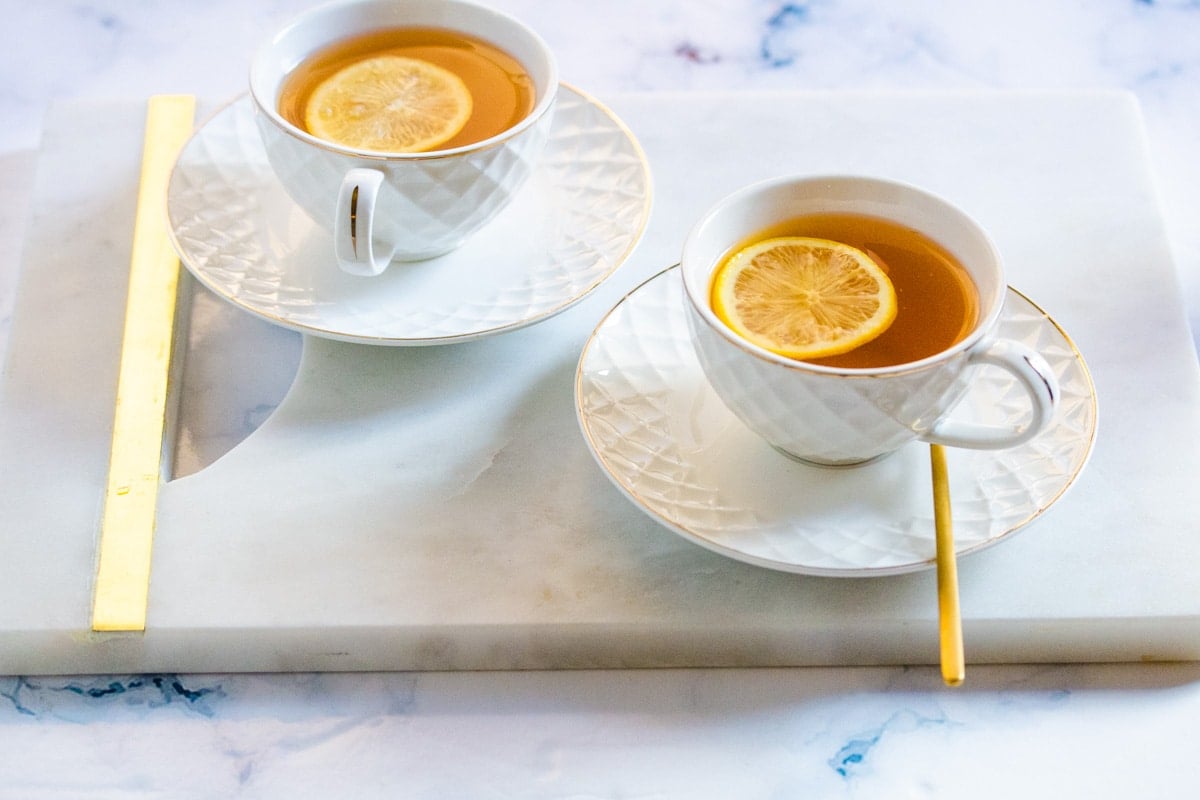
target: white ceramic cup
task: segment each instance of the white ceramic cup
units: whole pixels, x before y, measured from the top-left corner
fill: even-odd
[[[946,201],[908,185],[868,177],[834,176],[826,177],[784,177],[749,186],[717,203],[692,229],[684,244],[681,267],[689,325],[695,349],[709,383],[732,412],[776,449],[801,460],[826,465],[848,465],[870,461],[916,439],[957,447],[991,449],[1011,448],[1033,438],[1054,417],[1059,392],[1056,377],[1044,359],[1023,344],[993,336],[1007,295],[1001,258],[989,235],[970,217]],[[815,212],[845,212],[885,218],[920,231],[950,251],[969,272],[979,292],[979,319],[973,330],[953,347],[919,361],[884,368],[845,369],[807,364],[771,353],[739,337],[714,314],[709,299],[712,272],[729,249],[774,223]],[[1007,370],[1028,393],[1031,411],[1024,423],[1011,426],[986,425],[953,418],[951,412],[968,391],[978,367],[987,364]]]
[[[291,198],[317,222],[332,231],[338,266],[351,274],[368,276],[382,273],[393,260],[412,261],[435,257],[455,249],[505,207],[531,173],[549,134],[558,84],[557,62],[545,42],[525,24],[505,14],[462,0],[354,0],[317,7],[296,19],[263,44],[251,63],[250,86],[258,128],[272,169]],[[323,140],[288,122],[278,111],[278,96],[285,77],[307,56],[334,42],[373,30],[396,27],[427,27],[449,29],[488,41],[517,59],[533,78],[536,94],[533,111],[510,129],[483,141],[451,149],[414,153],[384,154],[359,150]]]

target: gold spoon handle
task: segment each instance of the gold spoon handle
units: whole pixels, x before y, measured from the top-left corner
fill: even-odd
[[[935,444],[930,446],[934,507],[941,666],[943,679],[948,686],[957,686],[965,680],[965,665],[957,573],[947,465],[944,446]]]

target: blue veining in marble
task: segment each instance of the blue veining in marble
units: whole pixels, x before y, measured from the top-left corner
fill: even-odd
[[[789,66],[796,60],[797,54],[784,48],[780,41],[780,36],[796,26],[810,22],[810,9],[807,3],[785,3],[767,21],[767,33],[763,36],[760,46],[760,57],[768,66],[776,68]]]
[[[124,33],[127,26],[117,13],[94,7],[86,6],[77,10],[79,19],[94,22],[105,32],[118,37]]]
[[[120,18],[114,13],[102,9],[89,6],[84,6],[77,9],[76,13],[81,20],[89,20],[97,22],[101,27],[107,30],[115,30],[123,25]]]
[[[902,710],[895,713],[877,728],[863,733],[847,741],[827,763],[839,774],[846,778],[852,778],[862,767],[868,755],[881,741],[885,735],[901,733],[928,727],[954,724],[944,715],[937,717],[929,717],[910,710]]]
[[[26,683],[26,679],[22,678],[17,678],[13,680],[13,688],[10,690],[0,691],[0,697],[11,702],[13,710],[20,714],[30,716],[34,716],[36,712],[24,705],[19,696],[22,688]]]
[[[124,678],[110,677],[87,679],[43,679],[19,677],[9,679],[10,686],[0,691],[0,696],[9,702],[13,711],[21,715],[37,717],[50,713],[56,716],[68,717],[82,705],[91,707],[98,703],[114,702],[118,697],[124,706],[154,709],[183,703],[183,707],[209,718],[215,713],[207,700],[225,696],[220,686],[189,686],[181,676],[169,674],[148,674]]]

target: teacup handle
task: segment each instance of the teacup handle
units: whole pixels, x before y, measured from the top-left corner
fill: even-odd
[[[335,255],[340,268],[349,274],[367,277],[379,275],[389,266],[394,250],[383,253],[377,251],[373,234],[375,208],[380,188],[384,180],[384,174],[379,170],[367,168],[353,168],[346,172],[341,185],[336,206],[333,230]]]
[[[988,364],[1005,369],[1016,378],[1028,394],[1032,408],[1032,419],[1023,426],[992,425],[948,419],[941,421],[920,438],[928,442],[955,447],[978,449],[1003,449],[1019,445],[1035,437],[1053,419],[1059,399],[1059,385],[1052,369],[1042,356],[1024,345],[1011,340],[995,339],[977,346],[967,357],[972,364]]]

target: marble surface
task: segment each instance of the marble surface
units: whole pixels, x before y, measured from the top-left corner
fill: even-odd
[[[963,689],[942,690],[934,668],[277,675],[166,675],[0,678],[0,797],[303,796],[520,797],[835,797],[1186,796],[1200,786],[1192,733],[1200,705],[1200,665],[974,667]],[[913,4],[733,2],[586,3],[515,0],[496,4],[532,20],[560,54],[564,79],[589,91],[812,88],[1120,88],[1133,90],[1142,105],[1165,220],[1194,329],[1198,318],[1200,175],[1200,5],[1191,0],[1173,2]],[[0,52],[0,165],[3,323],[6,330],[43,110],[57,98],[135,98],[166,90],[227,97],[241,91],[248,52],[262,35],[306,4],[297,2],[181,4],[5,3],[0,7],[17,37]]]
[[[1037,300],[1077,343],[1093,377],[1067,380],[1075,353],[1042,321],[1019,338],[1045,353],[1064,387],[1055,431],[994,458],[952,448],[949,457],[958,544],[979,545],[981,508],[996,535],[1037,517],[1008,542],[961,559],[964,639],[974,663],[1189,659],[1200,656],[1200,544],[1186,497],[1200,468],[1200,451],[1183,451],[1168,467],[1156,454],[1178,440],[1200,440],[1200,377],[1155,208],[1136,105],[1127,94],[1018,91],[898,97],[884,93],[773,92],[771,105],[747,93],[612,93],[606,96],[653,166],[655,205],[640,245],[609,279],[570,308],[530,327],[451,346],[385,347],[307,337],[293,385],[263,425],[199,472],[169,481],[159,491],[146,633],[136,637],[88,636],[96,492],[105,480],[129,244],[110,232],[130,227],[143,102],[60,103],[47,118],[0,410],[0,517],[11,520],[0,565],[0,672],[219,671],[925,664],[936,658],[935,575],[928,570],[864,581],[794,576],[720,557],[673,535],[615,491],[587,450],[574,409],[572,381],[585,340],[617,300],[679,257],[680,240],[709,204],[745,182],[781,172],[858,171],[918,182],[972,209],[1006,255],[1007,279]],[[778,455],[701,395],[679,403],[653,387],[645,364],[627,373],[608,365],[619,396],[598,401],[632,416],[603,423],[604,429],[674,431],[709,465],[695,473],[659,442],[634,445],[631,462],[650,485],[690,510],[686,519],[705,527],[726,512],[727,537],[770,553],[826,548],[834,564],[880,567],[897,546],[930,567],[934,550],[927,447],[915,443],[889,458],[855,470],[805,470]],[[280,360],[273,343],[246,332],[234,348],[212,349],[209,334],[248,314],[229,303],[195,326],[174,393],[203,408],[235,385],[241,394],[257,384],[254,366]],[[420,274],[397,268],[366,282],[330,269],[328,244],[294,208],[277,230],[296,233],[311,262],[355,294]],[[538,240],[514,205],[460,255],[487,243],[513,253]],[[598,348],[617,355],[670,342],[665,306],[629,326],[630,342]],[[629,177],[629,165],[595,157],[612,139],[587,126],[590,193],[602,168]],[[1104,430],[1077,485],[1062,495],[1063,483],[1092,448],[1094,383]],[[1062,227],[1080,240],[1049,269],[1041,252]],[[780,501],[807,531],[772,532],[769,501]],[[197,384],[188,366],[201,358],[226,367],[225,381]],[[1114,287],[1108,302],[1077,292],[1083,274]],[[261,222],[252,200],[235,227],[212,226],[211,238]],[[178,425],[197,446],[213,438],[185,412]],[[945,154],[934,135],[943,125],[961,133],[956,151]],[[862,137],[863,106],[888,135]],[[644,183],[634,181],[633,228],[640,227]],[[1160,309],[1153,332],[1140,325],[1140,308]],[[1077,119],[1090,119],[1098,130],[1085,141],[1077,137]],[[967,404],[1009,406],[981,389]],[[728,125],[732,117],[758,131],[751,140]],[[724,153],[697,172],[694,153]],[[263,407],[257,402],[231,414],[233,424]],[[229,349],[252,368],[234,376]],[[1004,164],[1004,170],[964,171],[973,164]],[[264,235],[278,253],[290,239]],[[751,484],[756,500],[732,499]]]

